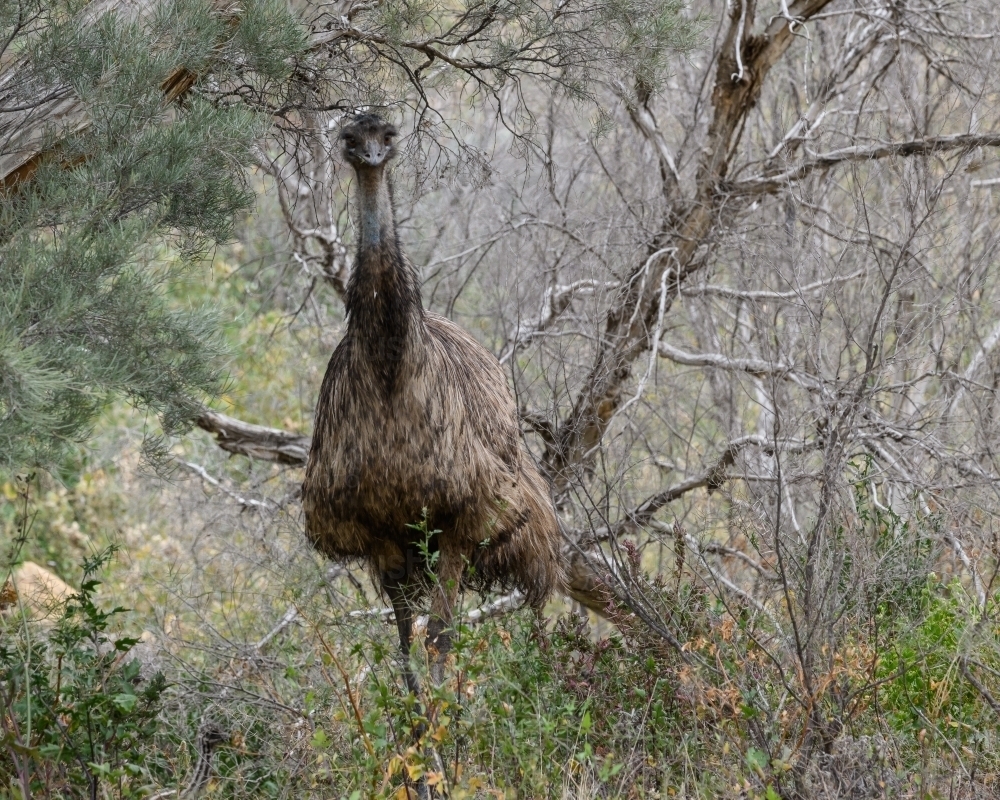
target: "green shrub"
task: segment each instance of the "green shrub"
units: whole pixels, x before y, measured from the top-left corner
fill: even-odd
[[[113,622],[125,609],[104,610],[96,604],[97,576],[113,556],[113,547],[84,562],[81,590],[67,601],[55,626],[49,632],[20,612],[0,619],[0,716],[3,720],[1,743],[8,759],[0,759],[0,785],[22,800],[35,796],[142,797],[152,783],[146,754],[157,728],[156,720],[166,683],[161,673],[143,677],[139,661],[129,656],[138,639],[113,634]]]
[[[915,741],[922,730],[932,734],[937,727],[962,744],[968,743],[983,726],[993,726],[990,712],[973,686],[963,677],[960,665],[964,644],[975,621],[968,611],[966,590],[956,581],[945,584],[933,579],[928,580],[921,594],[920,615],[914,620],[896,619],[894,635],[879,661],[877,677],[883,684],[879,694],[879,702],[885,718],[894,730]],[[981,654],[985,657],[990,648],[979,647]]]

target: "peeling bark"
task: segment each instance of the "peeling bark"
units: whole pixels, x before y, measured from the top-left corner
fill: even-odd
[[[261,460],[275,462],[292,466],[305,466],[312,438],[279,429],[250,424],[218,412],[205,410],[197,419],[196,423],[198,427],[214,435],[220,448],[230,453],[243,455]]]

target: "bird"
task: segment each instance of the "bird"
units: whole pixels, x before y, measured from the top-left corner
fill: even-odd
[[[421,602],[430,599],[425,645],[434,682],[441,683],[452,641],[455,606],[460,589],[521,591],[527,604],[539,610],[553,590],[565,583],[560,562],[561,535],[550,491],[521,436],[516,404],[499,360],[465,330],[447,318],[423,308],[418,274],[400,246],[389,165],[397,154],[398,129],[379,114],[363,113],[350,118],[339,134],[345,160],[355,170],[357,252],[345,295],[346,330],[330,358],[316,404],[313,436],[302,486],[305,534],[314,547],[331,559],[364,562],[393,608],[402,655],[403,676],[409,691],[419,695],[419,685],[410,666],[412,622]]]

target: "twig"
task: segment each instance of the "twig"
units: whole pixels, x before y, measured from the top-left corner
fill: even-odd
[[[978,603],[980,609],[985,609],[986,603],[986,594],[983,587],[983,583],[978,571],[962,545],[954,535],[945,533],[943,537],[947,543],[951,545],[956,554],[971,576]]]
[[[560,285],[546,289],[542,299],[541,308],[538,318],[531,324],[521,324],[508,336],[509,344],[499,359],[501,364],[507,363],[514,354],[542,333],[568,308],[574,297],[592,294],[600,289],[615,288],[618,284],[614,282],[599,281],[591,279],[583,279],[568,285]]]
[[[344,682],[348,698],[351,705],[358,728],[363,741],[370,755],[374,757],[375,753],[374,747],[367,733],[356,699],[352,690],[349,676],[339,660],[326,641],[318,627],[310,623],[322,646],[340,673]]]
[[[522,606],[525,598],[520,591],[515,590],[479,607],[470,610],[462,615],[461,619],[465,622],[472,625],[478,624],[490,618],[508,613],[516,610]],[[394,610],[390,608],[357,609],[348,613],[350,618],[372,618],[376,617],[387,620],[394,616]],[[428,618],[426,615],[419,615],[415,621],[415,627],[425,626]]]
[[[1000,704],[986,686],[979,681],[973,674],[969,666],[969,660],[968,656],[962,656],[959,660],[961,670],[963,675],[966,679],[984,699],[991,708],[995,714],[1000,715]]]
[[[523,605],[525,597],[520,591],[516,590],[508,594],[502,596],[491,602],[471,610],[464,615],[464,621],[470,624],[478,624],[490,618],[511,612],[518,609]]]
[[[604,528],[596,530],[594,534],[599,540],[621,535],[629,530],[647,524],[660,509],[691,491],[705,487],[711,492],[721,487],[727,479],[726,469],[733,465],[738,454],[747,447],[757,447],[767,454],[774,454],[774,442],[762,436],[749,435],[732,440],[718,458],[714,465],[700,475],[682,482],[649,497],[625,515],[622,521],[610,529]],[[785,452],[802,452],[819,446],[817,444],[798,439],[781,439],[777,442]]]
[[[261,651],[280,633],[299,618],[299,613],[297,608],[293,604],[285,613],[277,624],[263,637],[254,645],[254,650]]]
[[[197,464],[179,459],[175,459],[177,463],[198,475],[205,481],[218,489],[244,507],[252,507],[262,509],[270,509],[276,507],[269,501],[256,500],[251,498],[245,498],[227,487],[220,481],[209,474],[205,468]]]
[[[978,134],[966,134],[930,137],[902,142],[887,142],[869,146],[857,145],[812,156],[786,171],[774,174],[767,174],[728,184],[726,188],[728,195],[770,194],[778,191],[792,182],[801,180],[814,171],[829,168],[842,163],[875,160],[895,156],[905,157],[928,154],[949,150],[970,150],[980,147],[1000,147],[1000,133]]]
[[[666,304],[667,286],[668,277],[674,274],[673,270],[665,269],[661,275],[657,321],[651,341],[656,344],[662,336]],[[644,374],[640,380],[635,393],[631,399],[617,409],[616,414],[622,414],[632,405],[640,399],[654,368],[658,351],[656,347],[651,347],[647,367]]]
[[[851,274],[820,280],[795,289],[781,292],[768,290],[757,290],[743,291],[724,286],[707,284],[681,289],[681,295],[688,296],[715,295],[738,300],[767,300],[796,299],[807,293],[853,280],[863,275],[863,270],[857,270]]]

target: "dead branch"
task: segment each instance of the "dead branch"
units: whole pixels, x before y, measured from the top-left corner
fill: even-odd
[[[214,435],[219,446],[228,452],[268,461],[297,466],[304,466],[307,460],[311,440],[309,436],[304,436],[279,429],[247,423],[218,412],[206,410],[196,420],[197,426]]]
[[[516,352],[529,344],[551,326],[569,307],[574,297],[590,295],[602,289],[610,289],[616,287],[617,283],[588,279],[583,279],[568,285],[560,285],[546,289],[541,305],[541,311],[537,319],[530,323],[519,324],[510,334],[508,344],[499,359],[501,364],[505,364]]]
[[[244,497],[225,486],[221,481],[210,475],[203,466],[176,458],[176,463],[196,474],[203,480],[213,486],[245,508],[255,508],[263,510],[269,510],[275,508],[274,504],[269,501],[263,501]]]
[[[684,296],[696,296],[713,295],[735,300],[758,301],[798,299],[804,295],[859,278],[864,273],[861,269],[850,274],[819,280],[795,289],[784,291],[760,290],[740,290],[725,286],[706,284],[682,288],[680,294]]]
[[[658,347],[658,351],[661,356],[681,365],[714,368],[747,373],[756,376],[768,376],[785,377],[796,370],[790,365],[770,362],[758,359],[733,358],[719,354],[702,353],[694,354],[677,349],[666,342],[660,341]]]
[[[736,457],[747,447],[756,447],[768,455],[773,455],[775,448],[775,441],[762,436],[748,435],[732,441],[709,469],[697,476],[675,485],[648,498],[625,515],[622,521],[610,531],[602,529],[601,538],[621,535],[647,524],[659,510],[688,493],[701,488],[706,488],[710,494],[721,487],[728,480],[727,469],[735,464]],[[778,440],[778,446],[787,452],[799,452],[819,446],[803,440]]]
[[[679,210],[672,210],[662,233],[645,253],[641,264],[623,284],[617,300],[607,312],[601,346],[572,410],[558,430],[556,445],[546,449],[545,458],[558,490],[565,488],[577,466],[588,464],[623,399],[624,385],[631,376],[633,362],[653,344],[651,337],[661,305],[667,310],[683,283],[706,261],[696,256],[717,223],[718,209],[725,197],[719,191],[734,156],[733,139],[757,100],[768,73],[788,49],[795,38],[788,20],[774,17],[760,36],[744,37],[753,26],[754,3],[740,2],[732,9],[717,63],[715,85],[712,95],[713,116],[701,150],[694,199],[677,203]],[[789,8],[789,17],[803,23],[828,5],[831,0],[797,0]],[[659,291],[662,276],[667,269],[676,270],[662,297]],[[735,53],[742,55],[737,67]]]
[[[726,184],[724,191],[734,196],[772,194],[818,170],[828,169],[844,163],[871,161],[884,158],[917,156],[949,151],[966,152],[982,147],[1000,147],[1000,134],[990,133],[979,135],[967,134],[947,136],[939,136],[894,143],[890,142],[867,146],[860,145],[843,148],[823,154],[814,155],[783,172],[771,175],[764,175]]]
[[[1000,703],[984,684],[974,675],[970,667],[970,659],[966,656],[962,656],[959,660],[961,672],[966,679],[987,703],[996,715],[1000,715]]]
[[[516,591],[501,596],[489,602],[466,611],[462,616],[463,621],[471,625],[479,624],[489,619],[515,611],[523,605],[524,597],[520,592]],[[391,608],[372,608],[349,611],[350,618],[362,618],[377,617],[384,620],[394,619],[395,611]],[[426,627],[428,615],[419,615],[414,623],[417,628]]]

